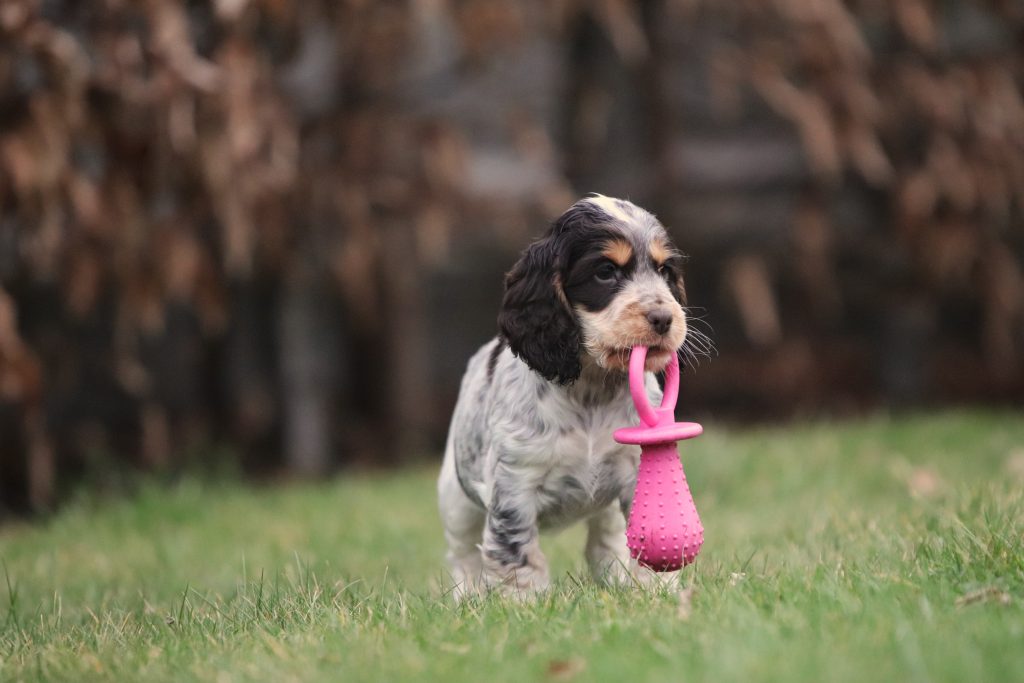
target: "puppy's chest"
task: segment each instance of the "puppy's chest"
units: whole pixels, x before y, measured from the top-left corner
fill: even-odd
[[[622,497],[623,492],[634,485],[639,453],[638,447],[617,444],[612,437],[614,430],[628,423],[625,415],[582,415],[562,423],[557,435],[549,445],[551,457],[538,489],[541,523],[546,526],[557,526],[596,512]]]

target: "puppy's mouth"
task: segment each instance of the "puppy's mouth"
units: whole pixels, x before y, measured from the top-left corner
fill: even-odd
[[[650,345],[648,350],[645,362],[645,370],[658,373],[666,367],[675,350],[663,345]],[[606,356],[605,365],[610,369],[628,370],[632,348],[619,347],[609,351]]]

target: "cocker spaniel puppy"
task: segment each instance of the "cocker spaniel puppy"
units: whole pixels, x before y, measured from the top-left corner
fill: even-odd
[[[481,348],[469,362],[452,420],[438,485],[440,509],[457,596],[482,586],[524,596],[549,586],[549,572],[538,542],[538,531],[585,520],[588,526],[585,555],[594,577],[603,581],[630,581],[630,562],[624,533],[638,468],[639,446],[620,445],[611,438],[614,429],[638,423],[628,388],[628,359],[632,345],[648,345],[647,370],[657,373],[683,345],[688,331],[681,257],[655,216],[627,201],[596,195],[580,200],[555,221],[548,233],[525,251],[506,278],[506,289],[498,319],[500,335]],[[646,380],[652,405],[659,403],[662,393],[652,373]]]

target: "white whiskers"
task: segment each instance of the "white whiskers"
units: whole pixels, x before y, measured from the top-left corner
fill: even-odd
[[[699,367],[701,358],[709,358],[717,353],[714,343],[709,334],[700,329],[698,325],[703,325],[708,331],[714,333],[711,325],[701,316],[695,316],[690,313],[694,308],[688,307],[684,309],[687,315],[688,328],[686,337],[680,350],[684,364],[691,367]]]

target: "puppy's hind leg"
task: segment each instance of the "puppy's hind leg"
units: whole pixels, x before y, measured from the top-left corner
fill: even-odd
[[[482,541],[485,512],[466,495],[457,479],[452,459],[446,457],[438,483],[439,507],[448,550],[446,556],[450,569],[454,595],[457,601],[479,590],[483,570],[480,547]]]

